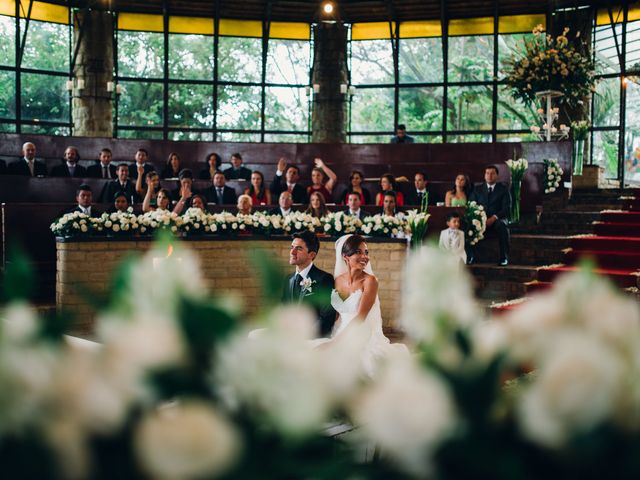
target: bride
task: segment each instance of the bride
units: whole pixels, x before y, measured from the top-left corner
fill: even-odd
[[[382,328],[382,319],[378,294],[378,281],[373,272],[369,259],[369,253],[367,245],[363,237],[359,235],[346,235],[339,238],[336,242],[336,260],[334,273],[335,283],[335,288],[332,292],[331,303],[339,316],[333,331],[331,339],[324,339],[320,343],[327,345],[343,337],[346,330],[361,325],[360,333],[366,337],[364,344],[364,351],[362,357],[363,367],[368,375],[373,376],[378,362],[393,351],[408,351],[403,344],[390,344],[389,340],[384,336]]]

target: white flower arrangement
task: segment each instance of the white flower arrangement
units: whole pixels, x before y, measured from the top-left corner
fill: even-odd
[[[366,235],[381,237],[393,237],[404,236],[406,225],[404,218],[398,215],[391,216],[380,214],[366,217],[363,219],[362,232]]]
[[[105,213],[99,218],[99,222],[96,230],[103,233],[120,234],[133,234],[138,232],[140,226],[138,216],[133,213],[133,208],[129,207],[125,212],[118,211],[111,213]]]
[[[321,225],[320,219],[309,214],[297,211],[289,214],[282,218],[281,224],[282,226],[282,232],[286,234],[308,230],[312,231],[316,231],[320,229]]]
[[[157,230],[167,230],[174,234],[178,233],[183,223],[183,220],[181,216],[171,211],[157,208],[158,209],[142,214],[138,218],[141,233],[150,233]]]
[[[474,245],[484,238],[484,234],[486,229],[487,216],[483,206],[474,201],[470,201],[467,205],[465,213],[462,221],[465,233],[465,242],[471,245]]]
[[[560,185],[562,176],[564,172],[556,159],[544,159],[544,181],[543,179],[544,187],[544,193],[551,193],[555,192]]]
[[[512,184],[517,182],[521,182],[525,175],[528,168],[528,161],[524,158],[520,158],[516,160],[509,159],[505,162],[511,174],[511,178]]]
[[[321,231],[328,235],[330,235],[338,237],[345,234],[356,233],[362,227],[362,221],[357,217],[349,215],[344,212],[332,212],[321,218],[322,227]]]
[[[405,219],[406,220],[405,233],[411,237],[412,246],[416,248],[421,245],[426,235],[428,226],[428,220],[430,215],[423,211],[419,211],[416,209],[407,211]]]
[[[187,234],[202,233],[211,233],[210,217],[206,212],[199,208],[191,207],[182,215],[182,221],[181,230]]]
[[[212,233],[227,234],[237,234],[241,231],[245,230],[246,226],[245,222],[237,216],[228,212],[225,211],[209,215],[209,224]]]
[[[94,218],[80,212],[72,212],[63,215],[51,224],[50,228],[54,235],[61,237],[67,237],[92,234],[96,230],[96,226],[99,222]]]

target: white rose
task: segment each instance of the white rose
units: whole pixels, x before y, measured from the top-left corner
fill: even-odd
[[[114,224],[113,226],[113,230],[114,232],[118,232],[120,230],[120,226],[118,224]]]

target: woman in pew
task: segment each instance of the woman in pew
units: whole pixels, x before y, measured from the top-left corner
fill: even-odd
[[[397,197],[396,192],[392,191],[386,191],[383,196],[383,201],[382,205],[383,209],[382,214],[384,216],[393,216],[391,217],[399,216],[403,216],[405,215],[396,212],[397,204]]]
[[[156,171],[152,171],[145,174],[139,174],[136,180],[135,189],[140,198],[144,198],[146,192],[150,184],[153,190],[152,195],[154,198],[160,189],[160,178]],[[143,188],[143,177],[146,184],[146,188]],[[154,200],[156,200],[152,199],[152,204]]]
[[[201,194],[197,193],[187,197],[183,196],[176,204],[172,212],[180,215],[189,208],[197,208],[201,210],[206,213],[208,212],[207,205],[207,199]],[[190,203],[190,206],[187,205]]]
[[[208,154],[205,161],[206,167],[198,173],[198,179],[205,180],[211,180],[216,172],[220,171],[221,163],[221,157],[217,153],[213,152]]]
[[[177,153],[171,152],[163,169],[160,175],[160,179],[169,179],[178,178],[179,174],[181,170],[181,162],[179,157]]]
[[[155,207],[152,203],[152,189],[148,188],[144,199],[142,208],[144,213],[155,210],[168,210],[171,201],[170,198],[170,192],[166,189],[160,189],[156,197]]]
[[[315,166],[312,170],[311,175],[311,180],[312,184],[307,188],[307,195],[310,195],[315,192],[320,193],[324,198],[325,203],[332,201],[332,192],[337,180],[337,175],[319,158],[315,158],[314,161]],[[328,180],[324,183],[327,176]]]
[[[252,212],[252,200],[250,196],[246,194],[243,194],[238,197],[237,203],[238,215],[250,215]]]
[[[114,196],[113,200],[114,204],[107,211],[108,213],[123,212],[127,212],[130,205],[128,200],[127,195],[124,191],[118,191]]]
[[[471,193],[472,185],[468,176],[464,174],[458,174],[455,179],[454,185],[453,189],[447,191],[445,197],[445,206],[450,207],[455,207],[466,206],[469,197]]]
[[[384,196],[389,192],[393,192],[395,196],[396,206],[404,206],[404,197],[402,192],[397,191],[397,187],[396,180],[394,176],[390,174],[384,174],[380,179],[380,185],[381,191],[377,195],[375,204],[378,206],[383,206]]]
[[[313,192],[310,197],[310,202],[309,207],[303,212],[317,218],[321,218],[329,213],[324,197],[320,192]]]
[[[371,194],[366,188],[362,187],[362,183],[364,179],[362,172],[355,170],[350,173],[350,186],[347,188],[342,196],[342,204],[348,204],[348,198],[351,193],[355,193],[359,195],[361,204],[362,205],[372,204],[371,198]]]
[[[251,186],[246,188],[244,191],[244,195],[249,195],[254,206],[263,205],[271,205],[272,201],[271,192],[265,186],[263,174],[259,171],[253,171],[251,175]]]

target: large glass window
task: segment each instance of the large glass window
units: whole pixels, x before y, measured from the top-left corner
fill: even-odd
[[[70,134],[70,95],[66,88],[70,66],[70,27],[66,24],[46,22],[32,19],[28,21],[23,18],[16,22],[16,17],[0,15],[0,131],[54,134]],[[20,40],[25,42],[20,63],[17,58],[16,31],[19,25],[21,35]]]

